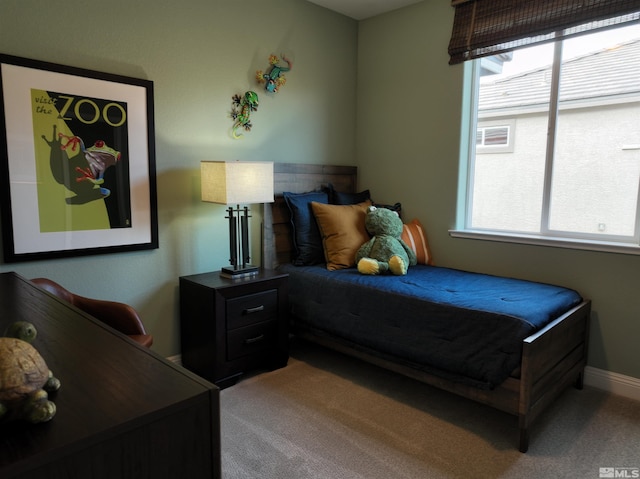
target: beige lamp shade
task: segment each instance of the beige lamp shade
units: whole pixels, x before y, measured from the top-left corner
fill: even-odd
[[[229,161],[201,161],[201,181],[202,201],[228,205],[233,204],[246,204],[269,203],[274,202],[273,162]]]

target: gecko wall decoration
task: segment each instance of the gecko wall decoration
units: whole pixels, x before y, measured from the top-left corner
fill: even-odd
[[[279,66],[280,58],[276,55],[271,54],[269,58],[269,62],[272,68],[265,74],[261,69],[256,72],[256,78],[259,84],[265,83],[265,91],[273,93],[277,93],[280,87],[286,83],[286,79],[282,73],[292,70],[292,62],[282,54],[281,56],[282,60],[287,63],[287,67],[280,65]]]
[[[244,136],[236,131],[241,128],[246,131],[250,131],[252,127],[250,119],[251,112],[257,111],[259,102],[258,95],[252,91],[247,91],[241,96],[237,94],[232,96],[232,106],[231,117],[234,121],[231,134],[234,139],[239,139]]]
[[[241,129],[249,132],[253,126],[250,118],[252,112],[257,111],[259,103],[258,95],[253,91],[247,91],[242,95],[236,94],[232,96],[232,108],[230,116],[234,121],[231,131],[231,134],[234,139],[240,139],[244,135],[237,132]],[[277,93],[280,87],[287,83],[283,73],[292,70],[292,61],[283,55],[279,56],[271,54],[269,58],[269,62],[271,67],[266,74],[261,70],[256,71],[256,79],[260,84],[265,83],[265,90],[269,93]],[[286,66],[279,64],[281,58],[286,64]]]

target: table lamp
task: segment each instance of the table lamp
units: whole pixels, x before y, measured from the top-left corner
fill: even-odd
[[[221,268],[221,275],[227,277],[238,278],[257,274],[259,267],[250,264],[250,255],[248,221],[250,217],[248,204],[269,203],[274,201],[273,162],[238,161],[201,161],[201,181],[202,201],[228,205],[226,217],[229,221],[229,238],[230,266]]]

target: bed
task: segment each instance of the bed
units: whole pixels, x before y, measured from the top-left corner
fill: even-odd
[[[290,164],[276,163],[274,167],[275,203],[265,206],[264,219],[263,263],[265,268],[286,271],[290,276],[289,300],[292,331],[295,335],[501,410],[519,417],[519,451],[527,452],[531,426],[543,410],[570,384],[582,388],[587,355],[590,302],[569,288],[452,269],[433,265],[430,252],[426,248],[420,265],[412,266],[406,276],[366,276],[332,256],[323,256],[324,261],[299,261],[302,224],[307,229],[316,225],[301,222],[292,200],[318,199],[318,193],[327,192],[327,206],[314,201],[313,208],[324,241],[329,241],[330,226],[341,232],[346,228],[345,223],[327,226],[320,213],[340,211],[349,220],[371,202],[367,192],[357,192],[357,168],[348,166]]]

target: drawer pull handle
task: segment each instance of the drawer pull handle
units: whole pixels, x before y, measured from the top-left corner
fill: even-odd
[[[244,312],[246,314],[250,314],[259,312],[264,310],[264,305],[260,305],[260,306],[245,309]]]
[[[262,341],[264,338],[264,334],[262,334],[253,338],[249,338],[244,341],[247,345],[256,343],[257,342]]]

